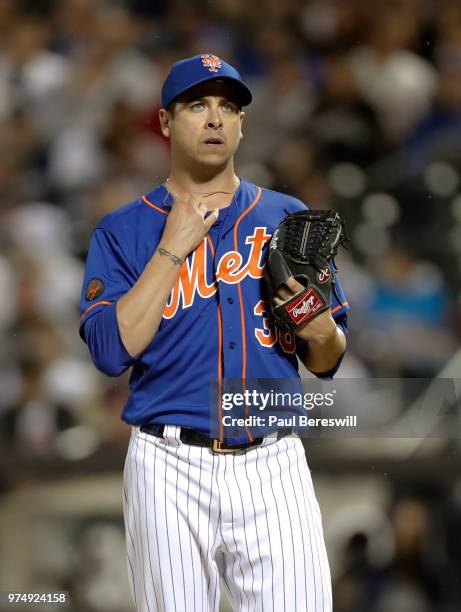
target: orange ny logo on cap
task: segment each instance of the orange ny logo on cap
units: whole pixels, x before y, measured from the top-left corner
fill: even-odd
[[[210,54],[203,54],[201,57],[203,66],[209,69],[210,72],[217,72],[220,67],[221,69],[221,61],[217,56]]]

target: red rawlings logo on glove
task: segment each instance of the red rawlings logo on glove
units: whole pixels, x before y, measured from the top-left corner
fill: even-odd
[[[286,309],[287,312],[296,325],[298,325],[312,317],[319,309],[323,307],[325,303],[319,295],[311,288],[307,292],[302,294],[298,299],[290,304]]]

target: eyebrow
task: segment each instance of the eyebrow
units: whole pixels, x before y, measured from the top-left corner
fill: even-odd
[[[203,95],[188,95],[184,100],[185,103],[204,101],[207,97],[211,96]],[[223,96],[219,96],[220,102],[224,101],[235,105],[240,108],[240,105],[237,99],[233,99],[232,97]],[[215,97],[217,96],[213,96],[211,97]]]

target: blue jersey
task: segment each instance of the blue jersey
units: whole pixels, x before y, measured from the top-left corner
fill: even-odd
[[[91,238],[82,293],[80,335],[87,343],[96,367],[110,376],[118,376],[131,366],[130,395],[121,418],[129,424],[171,424],[189,427],[209,435],[211,418],[221,408],[210,397],[210,381],[226,378],[241,379],[299,378],[296,354],[302,357],[308,344],[293,335],[279,332],[271,326],[264,297],[263,271],[269,238],[286,215],[307,208],[301,201],[242,180],[230,206],[223,209],[209,233],[182,265],[180,276],[169,296],[158,331],[144,352],[135,359],[128,354],[120,338],[115,311],[116,303],[138,280],[160,241],[172,202],[171,197],[164,186],[159,186],[142,198],[109,214],[100,221]],[[346,332],[348,304],[337,278],[332,298],[332,315]]]

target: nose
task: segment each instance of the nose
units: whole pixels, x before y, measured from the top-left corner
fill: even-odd
[[[207,127],[210,128],[217,129],[222,127],[222,119],[219,110],[218,106],[210,106],[207,121]]]

